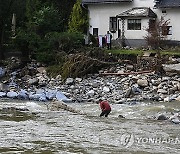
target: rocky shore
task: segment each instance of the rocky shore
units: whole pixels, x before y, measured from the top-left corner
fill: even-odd
[[[121,73],[121,75],[101,76],[105,72],[109,72],[112,68],[100,71],[99,74],[90,74],[83,78],[68,78],[64,81],[62,80],[61,75],[56,76],[55,78],[51,78],[47,75],[45,67],[39,63],[33,61],[25,66],[20,67],[20,62],[15,58],[11,58],[12,64],[8,66],[4,67],[0,67],[0,98],[6,97],[14,99],[22,99],[40,101],[44,101],[61,100],[65,102],[96,102],[100,98],[106,99],[113,103],[123,103],[141,101],[168,101],[180,101],[180,74],[177,72],[170,75],[160,76],[154,72],[141,74],[128,74],[123,75],[123,72],[128,70],[134,66],[127,66],[126,64],[118,65],[114,68],[114,72]],[[164,64],[164,68],[167,70],[172,68]],[[175,67],[179,68],[178,66]]]

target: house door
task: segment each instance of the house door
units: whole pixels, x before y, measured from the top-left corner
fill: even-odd
[[[118,30],[118,38],[121,38],[121,20],[119,18],[117,23],[118,23],[117,29],[118,27],[117,32]]]

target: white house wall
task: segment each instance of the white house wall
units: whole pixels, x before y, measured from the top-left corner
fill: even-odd
[[[93,33],[93,28],[98,28],[98,34],[101,35],[105,35],[109,29],[109,18],[117,15],[132,8],[137,7],[150,7],[157,15],[159,20],[163,15],[165,19],[165,20],[170,19],[170,24],[168,25],[172,26],[172,35],[168,35],[168,39],[180,41],[180,27],[179,29],[180,21],[180,8],[174,9],[176,8],[170,9],[166,9],[167,13],[165,14],[162,13],[162,9],[160,9],[154,8],[155,2],[154,4],[154,0],[135,0],[132,2],[128,2],[116,4],[96,4],[88,5],[89,12],[90,24],[89,30],[92,35]],[[142,19],[142,28],[141,30],[137,30],[131,31],[133,30],[127,30],[127,20],[125,20],[125,37],[128,39],[143,39],[145,35],[146,37],[147,31],[146,33],[145,29],[148,25],[148,19],[144,19],[143,21]],[[113,39],[119,38],[117,32],[113,34]]]
[[[180,27],[179,29],[180,25],[179,27],[180,23],[180,8],[174,8],[172,9],[158,9],[157,12],[160,20],[161,15],[163,17],[164,17],[165,20],[169,20],[169,26],[172,26],[172,35],[168,35],[168,39],[171,40],[176,40],[180,41]],[[166,10],[166,13],[162,13],[162,10]]]
[[[126,39],[144,39],[144,38],[147,34],[146,28],[147,30],[148,27],[149,19],[146,19],[146,18],[142,20],[141,23],[141,30],[127,30],[127,20],[125,20],[125,35]]]
[[[153,2],[156,0],[134,0],[132,3],[132,7],[150,7],[152,10],[155,3]]]
[[[99,30],[99,35],[105,35],[109,29],[109,19],[110,17],[114,17],[119,14],[128,9],[131,8],[131,3],[126,4],[122,3],[123,4],[103,4],[89,5],[89,9],[90,25],[90,31],[91,35],[93,32],[93,28],[98,28]],[[117,38],[117,33],[116,33],[114,34],[113,35],[113,39]]]

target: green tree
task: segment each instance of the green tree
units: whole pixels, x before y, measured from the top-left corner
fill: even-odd
[[[41,35],[39,36],[44,36],[46,33],[50,32],[54,32],[54,31],[58,32],[62,31],[61,17],[57,9],[56,9],[52,6],[43,6],[40,10],[35,13],[34,19],[34,23],[36,27],[37,34]]]
[[[54,3],[52,4],[57,7],[60,13],[61,19],[61,23],[62,23],[61,25],[63,29],[62,28],[62,32],[64,32],[68,30],[68,24],[70,15],[72,11],[73,6],[76,2],[76,0],[54,0],[56,1],[49,0],[45,0],[50,4]]]
[[[88,22],[88,17],[87,10],[84,9],[81,5],[81,0],[77,0],[77,1],[74,5],[70,16],[69,25],[68,23],[69,27],[69,32],[80,32],[85,33],[87,32]]]
[[[6,49],[9,42],[12,34],[11,31],[11,27],[12,25],[11,20],[12,22],[12,17],[13,13],[15,13],[17,18],[16,25],[18,26],[23,25],[23,22],[22,22],[25,18],[25,14],[24,16],[25,10],[25,5],[26,1],[24,0],[0,0],[0,59],[3,59],[4,57],[4,52]],[[6,43],[6,47],[5,45]]]

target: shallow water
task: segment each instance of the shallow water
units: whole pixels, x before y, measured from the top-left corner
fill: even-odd
[[[82,115],[74,114],[64,110],[58,111],[48,111],[46,105],[41,102],[31,102],[15,100],[0,100],[0,109],[7,107],[27,108],[31,111],[25,111],[21,112],[17,111],[7,111],[1,110],[0,115],[0,153],[4,154],[21,153],[45,153],[49,154],[53,153],[72,154],[120,154],[118,153],[127,154],[132,154],[161,153],[167,154],[171,153],[176,154],[180,154],[180,126],[167,121],[159,121],[153,120],[153,117],[159,113],[178,111],[180,104],[179,102],[161,103],[150,102],[125,105],[121,104],[112,104],[112,111],[108,118],[99,118],[100,110],[98,104],[87,103],[69,104],[69,105],[86,113],[86,115]],[[120,114],[127,118],[124,119],[118,117],[119,113]]]

